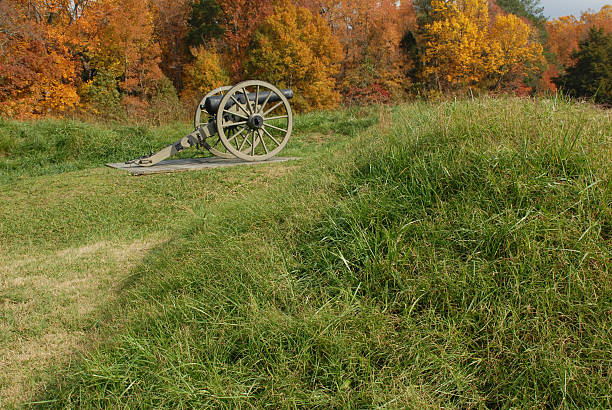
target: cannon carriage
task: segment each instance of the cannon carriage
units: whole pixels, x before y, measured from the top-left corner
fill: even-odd
[[[291,135],[293,124],[293,114],[288,100],[294,96],[291,89],[280,90],[273,85],[259,80],[248,80],[233,86],[219,87],[205,95],[196,108],[194,119],[194,131],[157,152],[126,162],[128,164],[146,167],[154,165],[185,149],[193,147],[206,149],[215,156],[223,158],[237,158],[247,161],[263,161],[271,158],[280,152],[286,145]]]

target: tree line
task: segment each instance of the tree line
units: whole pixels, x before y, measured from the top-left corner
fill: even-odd
[[[609,73],[600,68],[596,91],[583,85],[594,82],[571,77],[580,74],[581,47],[600,48],[602,58],[609,58],[612,6],[604,6],[600,11],[546,21],[537,0],[127,0],[0,0],[0,116],[15,118],[33,118],[42,116],[81,115],[119,119],[147,118],[160,122],[175,119],[180,106],[191,106],[209,90],[251,77],[296,89],[295,109],[303,111],[335,107],[339,104],[387,103],[413,96],[431,97],[464,92],[510,92],[525,94],[565,87],[577,96],[592,94],[609,98]]]

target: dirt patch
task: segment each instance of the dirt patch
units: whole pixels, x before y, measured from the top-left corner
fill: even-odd
[[[305,141],[309,143],[322,143],[328,140],[335,138],[337,138],[335,135],[330,133],[326,134],[316,133],[311,133],[313,134],[309,134],[305,136],[300,137]]]
[[[0,259],[0,408],[17,406],[31,400],[43,386],[48,369],[65,364],[75,353],[85,350],[94,344],[98,338],[93,325],[103,310],[103,306],[112,302],[116,295],[115,288],[148,251],[164,242],[164,238],[150,238],[127,243],[116,243],[105,241],[62,250],[44,255],[36,255],[15,260]]]

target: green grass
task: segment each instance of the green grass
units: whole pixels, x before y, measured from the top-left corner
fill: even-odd
[[[2,189],[1,216],[20,205],[12,222],[0,222],[2,252],[23,256],[33,249],[52,256],[56,250],[104,241],[127,243],[148,238],[162,238],[128,269],[116,274],[107,272],[114,297],[86,317],[94,317],[102,339],[79,359],[43,375],[45,390],[31,399],[59,407],[336,407],[340,408],[513,407],[610,408],[612,400],[612,276],[612,123],[609,113],[589,105],[551,100],[534,101],[504,98],[435,104],[417,103],[392,108],[320,113],[297,117],[296,133],[285,153],[303,157],[303,161],[260,167],[129,178],[110,170],[89,170],[84,159],[70,172],[59,174],[65,161],[51,164],[42,159],[38,173],[28,172],[25,153],[7,173],[13,184]],[[90,165],[116,159],[106,150],[93,150]],[[142,129],[142,135],[161,135],[166,131]],[[5,123],[0,128],[19,129],[25,124]],[[131,154],[129,143],[115,154]],[[100,136],[117,133],[100,127]],[[12,146],[6,137],[0,147]]]
[[[121,162],[147,154],[179,139],[194,129],[188,124],[180,123],[151,128],[143,126],[128,126],[122,125],[108,126],[64,120],[47,120],[28,122],[9,121],[0,119],[0,182],[12,181],[16,177],[46,175],[90,168],[110,162]],[[294,126],[294,134],[298,136],[306,134],[327,134],[354,135],[365,126],[372,125],[373,116],[357,116],[358,110],[346,110],[333,112],[321,112],[297,117]],[[181,153],[181,156],[194,156],[194,151]]]

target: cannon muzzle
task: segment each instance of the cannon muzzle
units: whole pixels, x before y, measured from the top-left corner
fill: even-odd
[[[217,113],[223,96],[213,96],[206,99],[203,107],[209,114],[214,115]],[[277,102],[282,100],[276,93],[269,91],[259,93],[257,104],[262,104],[267,100],[270,102]],[[288,99],[293,98],[293,91],[290,89],[284,89],[280,92]],[[244,94],[236,93],[234,98],[240,103],[242,104],[246,103]],[[247,93],[249,101],[254,101],[257,97],[257,93]],[[234,100],[230,99],[225,106],[226,110],[236,104]]]

